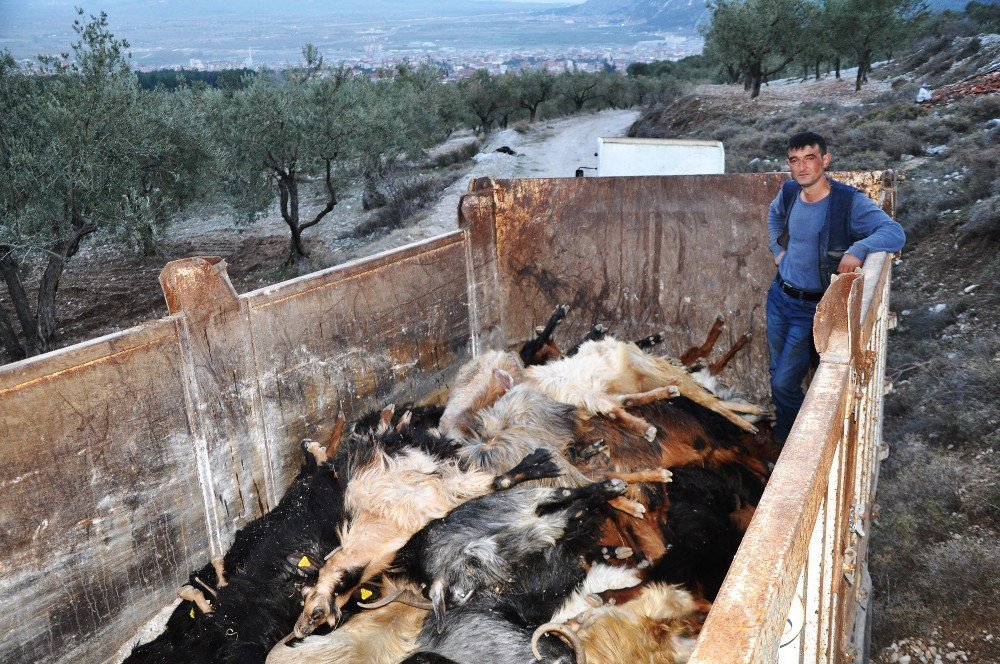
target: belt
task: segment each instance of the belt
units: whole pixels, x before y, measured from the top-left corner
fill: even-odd
[[[805,291],[795,288],[782,280],[780,276],[776,276],[777,282],[781,291],[790,296],[804,301],[817,302],[821,300],[824,292],[818,291]]]

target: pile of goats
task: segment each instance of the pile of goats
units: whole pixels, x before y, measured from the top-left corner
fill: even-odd
[[[719,362],[703,365],[723,326],[719,318],[705,343],[672,360],[648,352],[663,336],[659,334],[633,343],[613,339],[598,325],[578,344],[563,354],[551,339],[567,308],[561,306],[519,353],[491,351],[480,354],[459,370],[446,405],[381,410],[360,418],[349,430],[339,416],[328,445],[304,441],[304,463],[276,509],[241,529],[228,553],[192,573],[161,636],[135,648],[126,663],[458,663],[669,663],[686,661],[761,495],[776,454],[764,424],[754,427],[767,411],[727,395],[715,377],[748,339],[745,335]]]

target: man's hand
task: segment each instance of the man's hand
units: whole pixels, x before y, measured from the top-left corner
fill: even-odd
[[[776,266],[780,265],[780,263],[784,256],[786,252],[782,251],[775,257],[774,262]]]
[[[854,255],[845,252],[840,262],[838,268],[838,272],[842,274],[852,272],[857,268],[862,266],[862,261]]]

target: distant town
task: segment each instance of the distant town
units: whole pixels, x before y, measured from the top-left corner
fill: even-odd
[[[334,66],[340,65],[357,72],[373,72],[406,62],[417,63],[429,61],[439,66],[450,81],[465,77],[481,69],[497,74],[528,69],[544,69],[554,73],[571,70],[593,72],[609,69],[624,71],[632,62],[650,62],[660,60],[674,60],[700,53],[703,47],[703,39],[699,36],[668,34],[654,39],[638,41],[632,45],[519,48],[515,47],[484,50],[452,47],[438,47],[431,42],[414,44],[409,48],[388,47],[383,44],[366,45],[358,51],[340,56],[324,53],[326,64]],[[218,71],[244,68],[253,69],[264,67],[281,70],[301,65],[301,59],[293,59],[291,52],[284,51],[285,58],[277,60],[273,53],[256,51],[249,44],[243,58],[213,59],[202,57],[179,58],[175,64],[144,64],[141,49],[133,49],[134,70],[144,72],[170,70]],[[21,66],[28,68],[38,63],[34,58],[21,58]],[[160,53],[158,59],[163,60],[164,54]],[[175,49],[182,54],[185,49]]]

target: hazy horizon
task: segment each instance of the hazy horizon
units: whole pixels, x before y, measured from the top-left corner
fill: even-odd
[[[578,49],[633,49],[639,44],[663,38],[666,33],[640,25],[627,25],[593,17],[582,18],[561,13],[560,9],[582,4],[585,0],[371,0],[362,4],[340,0],[307,0],[289,5],[272,0],[104,0],[99,3],[83,3],[85,15],[107,13],[112,33],[129,41],[135,66],[146,68],[187,66],[215,68],[243,64],[280,66],[299,61],[302,45],[313,42],[330,62],[370,61],[412,58],[446,59],[457,53],[508,51],[568,53]],[[7,49],[18,60],[32,60],[40,53],[54,54],[67,51],[75,38],[72,26],[80,0],[0,0],[0,50]],[[693,27],[679,30],[675,33],[696,37]]]

